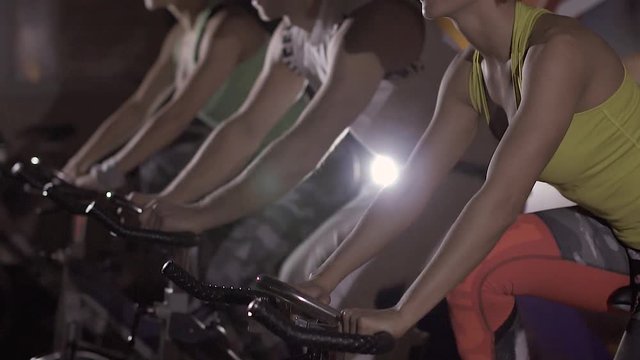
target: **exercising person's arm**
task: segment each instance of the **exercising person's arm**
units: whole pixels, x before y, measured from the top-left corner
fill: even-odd
[[[217,192],[206,198],[199,204],[207,219],[207,226],[217,226],[234,220],[250,213],[277,199],[295,186],[314,170],[336,140],[366,106],[375,92],[384,72],[376,58],[371,54],[348,54],[338,49],[332,49],[338,53],[328,79],[302,116],[302,121],[286,135],[271,146],[237,178]]]
[[[259,148],[263,140],[302,93],[305,82],[304,78],[296,74],[280,61],[282,51],[281,43],[282,24],[275,32],[269,47],[262,71],[245,102],[239,110],[210,134],[194,157],[184,169],[160,195],[161,199],[179,204],[186,204],[197,200],[217,189],[238,174],[246,165]]]
[[[480,191],[471,199],[450,230],[435,255],[393,310],[385,311],[383,316],[388,316],[390,311],[395,311],[395,319],[382,319],[375,315],[357,319],[347,314],[346,320],[350,325],[350,330],[365,333],[378,330],[379,326],[386,327],[397,336],[401,335],[434,306],[457,284],[485,258],[499,238],[521,212],[531,188],[558,148],[571,122],[589,75],[585,64],[584,53],[572,38],[564,36],[551,39],[545,45],[537,45],[530,48],[525,63],[522,90],[522,102],[497,150],[491,162],[487,179]]]
[[[98,161],[126,143],[142,125],[148,113],[161,95],[171,88],[174,79],[175,67],[172,57],[178,39],[181,35],[181,29],[176,25],[166,37],[159,55],[155,62],[145,76],[143,81],[133,95],[122,104],[119,109],[103,122],[76,154],[66,164],[63,171],[68,177],[75,178],[88,172],[89,168]]]
[[[303,113],[298,123],[286,134],[271,145],[237,177],[214,193],[210,195],[191,207],[192,211],[188,219],[183,219],[184,209],[169,213],[158,213],[160,224],[164,230],[180,228],[186,225],[193,231],[197,232],[233,221],[256,210],[278,198],[292,188],[314,169],[339,136],[366,106],[376,90],[384,72],[376,57],[372,54],[348,54],[341,49],[341,40],[329,50],[335,53],[335,59],[331,67],[329,77]]]
[[[199,231],[224,224],[246,215],[277,199],[291,189],[313,171],[337,139],[368,105],[387,71],[405,66],[418,58],[421,48],[423,23],[414,10],[397,3],[390,2],[381,6],[366,8],[352,20],[348,20],[340,29],[328,49],[330,61],[327,79],[293,128],[269,147],[237,177],[217,191],[190,208],[157,209],[158,221],[149,221],[150,226],[160,224],[165,229],[181,229],[186,226],[192,230]],[[388,23],[388,14],[393,14],[395,19],[406,17],[406,21],[394,25],[392,35],[383,31]],[[396,41],[401,37],[405,42]]]
[[[216,16],[206,27],[201,50],[202,58],[183,86],[177,89],[171,101],[146,123],[130,141],[116,154],[112,158],[107,160],[113,168],[121,174],[130,171],[155,152],[173,141],[188,125],[210,97],[217,91],[239,62],[245,57],[254,54],[264,42],[264,32],[250,15],[233,11],[225,11]]]
[[[471,66],[465,59],[467,55],[462,53],[452,63],[444,76],[438,98],[438,103],[431,123],[422,137],[402,173],[398,183],[382,191],[351,234],[344,240],[340,246],[313,275],[310,283],[301,284],[302,288],[307,288],[312,295],[319,297],[330,293],[344,277],[376,255],[398,234],[413,222],[439,185],[462,156],[474,138],[478,124],[478,115],[469,103],[467,83]],[[308,288],[319,287],[316,291]]]

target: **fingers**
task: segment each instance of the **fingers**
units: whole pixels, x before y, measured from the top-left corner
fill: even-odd
[[[158,207],[158,203],[152,202],[149,206],[148,205],[140,216],[140,222],[142,227],[149,229],[159,229],[162,224],[162,218],[159,213]]]
[[[93,175],[89,174],[81,176],[75,179],[75,185],[82,188],[98,191],[102,191],[106,190],[104,188]]]
[[[155,204],[151,206],[151,215],[152,213],[150,225],[152,229],[160,229],[162,226],[163,219],[158,208],[158,204],[156,202]]]
[[[384,318],[384,314],[379,310],[355,309],[345,309],[341,313],[340,331],[344,333],[364,335],[372,335],[380,331],[388,331],[391,324]]]
[[[317,300],[326,305],[330,305],[331,301],[331,297],[327,293],[323,293],[317,298],[319,299]]]
[[[342,322],[341,320],[341,331],[345,333],[354,334],[360,334],[359,330],[360,316],[355,310],[343,310],[341,313]]]
[[[137,206],[145,207],[143,206],[147,204],[140,204],[140,196],[141,194],[134,192],[129,192],[125,197],[126,200],[129,201]]]
[[[311,281],[306,282],[298,284],[293,287],[297,288],[301,292],[306,295],[324,304],[329,305],[331,301],[330,295],[322,288]]]
[[[359,318],[357,315],[358,314],[352,314],[349,318],[349,324],[350,328],[349,333],[354,334],[358,334],[358,330]]]
[[[153,195],[151,194],[145,194],[134,192],[130,192],[126,197],[126,199],[134,204],[139,207],[144,208],[150,205],[157,198]]]

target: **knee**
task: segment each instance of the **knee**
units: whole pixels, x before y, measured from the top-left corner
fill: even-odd
[[[513,297],[513,286],[509,276],[500,270],[498,266],[490,261],[485,260],[448,294],[447,300],[451,308],[466,308],[478,306],[481,302],[487,304],[496,301],[501,301],[506,297]]]
[[[459,307],[466,307],[470,306],[478,300],[478,295],[483,288],[481,279],[483,278],[484,272],[482,272],[482,264],[473,271],[447,295],[447,302],[452,309]]]

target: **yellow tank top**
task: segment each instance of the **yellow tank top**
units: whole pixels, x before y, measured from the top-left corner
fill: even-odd
[[[614,94],[601,104],[589,110],[575,114],[564,138],[556,152],[542,173],[540,179],[553,185],[565,196],[608,222],[620,240],[629,246],[640,249],[640,86],[625,72],[624,80]],[[532,8],[517,2],[511,49],[512,75],[517,104],[521,102],[522,69],[530,35],[538,18],[547,12],[544,10]],[[481,65],[481,55],[476,51],[473,57],[473,65],[469,82],[469,92],[473,107],[489,121],[490,117]]]

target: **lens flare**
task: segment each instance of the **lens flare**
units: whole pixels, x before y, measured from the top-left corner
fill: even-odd
[[[372,162],[371,165],[370,171],[372,179],[376,184],[382,187],[392,186],[397,180],[399,175],[399,171],[398,167],[394,161],[390,157],[384,156],[376,156]]]

